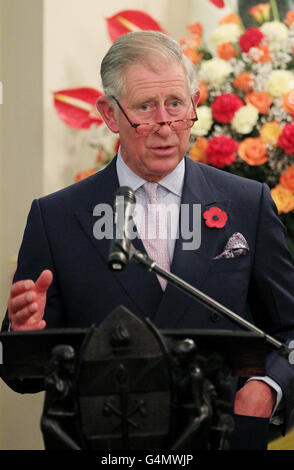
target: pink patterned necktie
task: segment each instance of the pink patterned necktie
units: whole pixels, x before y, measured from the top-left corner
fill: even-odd
[[[144,234],[142,237],[142,241],[149,257],[155,261],[158,266],[169,271],[170,269],[170,263],[168,251],[167,232],[166,212],[163,204],[159,202],[156,195],[158,183],[146,182],[143,187],[147,196],[147,202],[145,210],[145,229]],[[164,292],[166,287],[167,281],[160,276],[157,276],[161,286]]]

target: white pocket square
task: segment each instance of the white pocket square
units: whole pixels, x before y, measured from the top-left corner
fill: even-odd
[[[245,255],[249,252],[249,248],[248,244],[246,240],[242,234],[238,232],[235,232],[229,239],[224,249],[224,251],[212,259],[229,258],[234,258],[240,256]]]

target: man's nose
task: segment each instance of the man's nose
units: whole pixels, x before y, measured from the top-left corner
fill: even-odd
[[[167,137],[172,133],[172,130],[168,122],[164,122],[160,127],[157,132],[159,135],[166,138]]]
[[[170,135],[172,131],[169,124],[167,123],[171,121],[171,119],[169,115],[164,106],[162,107],[161,107],[157,110],[155,118],[155,122],[159,123],[163,123],[162,124],[157,132],[157,133],[163,137],[166,137]]]

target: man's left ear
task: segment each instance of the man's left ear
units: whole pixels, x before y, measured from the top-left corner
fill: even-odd
[[[101,116],[108,127],[112,132],[117,133],[119,132],[118,124],[114,109],[109,102],[106,96],[102,95],[97,99],[96,106]]]

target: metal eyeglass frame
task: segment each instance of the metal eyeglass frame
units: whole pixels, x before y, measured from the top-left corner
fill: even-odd
[[[111,97],[116,103],[121,111],[124,115],[131,126],[132,126],[136,131],[139,126],[144,125],[148,125],[152,126],[159,125],[160,127],[164,125],[168,125],[169,127],[174,123],[179,122],[183,122],[192,121],[194,124],[198,119],[198,118],[195,106],[192,98],[191,96],[191,100],[195,116],[194,118],[185,119],[169,121],[165,121],[152,123],[133,123],[129,118],[127,114],[122,107],[118,100],[112,95]],[[156,130],[152,131],[152,129],[150,133],[154,132],[154,133],[158,131]],[[189,127],[192,128],[193,124]]]

